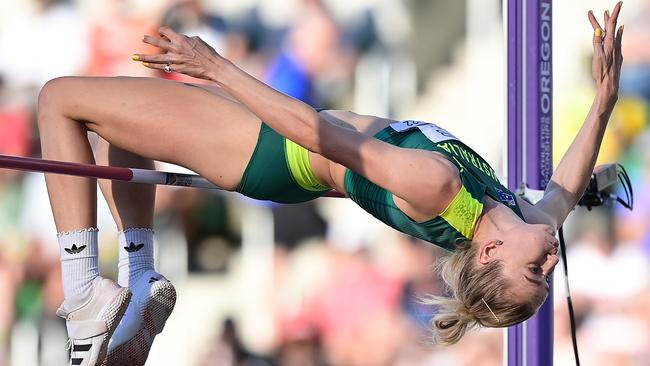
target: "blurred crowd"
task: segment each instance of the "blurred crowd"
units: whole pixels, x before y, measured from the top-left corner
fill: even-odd
[[[501,365],[503,351],[502,330],[486,329],[471,333],[457,345],[442,349],[431,344],[428,322],[434,310],[419,303],[418,296],[444,293],[431,265],[442,252],[429,244],[412,239],[386,228],[345,200],[323,199],[300,205],[279,205],[250,200],[235,194],[202,190],[158,187],[156,205],[157,264],[160,271],[176,283],[179,293],[178,307],[154,345],[148,365],[339,365],[343,366],[420,365]],[[456,52],[459,44],[477,44],[463,28],[462,2],[401,1],[279,0],[270,1],[130,0],[34,0],[0,5],[0,83],[0,154],[40,157],[39,142],[34,118],[38,90],[51,78],[64,75],[159,77],[198,83],[203,81],[149,70],[130,60],[132,53],[156,52],[139,41],[143,34],[152,34],[163,24],[188,35],[198,35],[227,58],[275,88],[317,107],[359,110],[399,118],[424,109],[438,120],[428,85],[455,90],[452,67],[462,68],[469,53]],[[650,52],[643,45],[650,42],[650,0],[627,1],[636,11],[626,19],[625,68],[621,84],[621,98],[607,134],[599,162],[621,162],[631,174],[636,200],[633,213],[612,205],[589,212],[578,208],[566,225],[572,292],[578,320],[578,340],[585,365],[650,365],[650,213],[644,202],[650,203]],[[66,362],[64,322],[53,315],[62,300],[55,231],[42,174],[0,169],[0,365],[60,365]],[[555,123],[555,158],[559,158],[583,121],[593,93],[588,77],[589,48],[572,55],[555,52],[559,65],[566,59],[578,60],[580,79],[574,79],[570,92],[556,94]],[[571,364],[572,351],[562,281],[556,280],[555,358],[558,365]],[[101,199],[99,217],[102,275],[115,276],[117,250],[116,229]],[[427,40],[418,29],[429,30],[434,24],[438,30],[430,38],[439,48],[413,47],[408,38]],[[572,5],[555,2],[556,11],[585,10],[594,5],[585,1]],[[498,30],[493,37],[483,36],[481,43],[503,42]],[[453,120],[441,123],[455,132]],[[458,28],[442,26],[445,22],[462,24]],[[161,170],[181,169],[160,163]],[[500,2],[491,1],[498,17]],[[571,25],[558,17],[558,27]],[[502,90],[503,82],[489,89]],[[429,17],[440,22],[422,22]]]

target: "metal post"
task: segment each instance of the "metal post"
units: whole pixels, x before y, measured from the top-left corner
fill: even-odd
[[[507,145],[508,187],[515,192],[523,180],[522,146],[523,138],[523,112],[522,114],[523,81],[522,68],[523,64],[522,17],[522,0],[508,0],[507,5],[507,38],[507,88],[508,92],[507,99]],[[509,327],[506,333],[507,351],[504,356],[504,364],[511,366],[523,365],[523,324]]]
[[[544,190],[549,181],[552,173],[552,7],[551,0],[510,0],[507,8],[508,82],[508,185],[511,190],[519,190],[522,185],[534,190]],[[553,363],[553,299],[551,282],[551,289],[548,299],[536,315],[523,324],[509,328],[507,332],[507,366],[547,366]]]

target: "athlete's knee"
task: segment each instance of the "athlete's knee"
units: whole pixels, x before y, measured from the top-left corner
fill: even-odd
[[[48,81],[41,89],[38,98],[38,107],[39,115],[44,112],[48,112],[53,108],[61,107],[66,91],[71,83],[72,77],[60,77]]]
[[[41,89],[38,98],[38,122],[39,128],[52,119],[50,117],[54,116],[65,115],[66,109],[80,102],[83,97],[83,92],[79,89],[81,77],[66,76],[53,79],[47,82]]]

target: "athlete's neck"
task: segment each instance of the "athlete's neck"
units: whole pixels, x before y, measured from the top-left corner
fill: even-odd
[[[501,204],[486,196],[484,200],[484,206],[482,215],[479,218],[476,224],[472,241],[481,242],[498,239],[506,232],[516,226],[525,224],[512,210]]]

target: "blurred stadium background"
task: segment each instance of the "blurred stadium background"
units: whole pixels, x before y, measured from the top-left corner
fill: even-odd
[[[477,149],[502,175],[505,125],[505,51],[501,0],[182,0],[5,0],[0,2],[0,153],[39,157],[39,142],[34,120],[37,92],[48,79],[64,75],[118,75],[162,77],[129,60],[132,53],[147,51],[139,39],[164,23],[189,35],[198,35],[244,69],[277,88],[313,105],[393,117],[436,121]],[[277,205],[220,192],[160,187],[156,207],[157,259],[158,269],[175,282],[179,295],[176,309],[152,349],[147,365],[336,365],[349,366],[400,365],[500,365],[502,361],[502,333],[499,329],[473,332],[458,344],[444,349],[430,345],[427,323],[432,310],[417,304],[417,295],[442,292],[431,265],[440,253],[434,246],[404,237],[382,225],[346,200],[324,199],[301,205]],[[644,204],[650,201],[650,135],[647,128],[650,97],[650,0],[627,0],[623,9],[625,66],[619,103],[608,130],[599,162],[622,162],[632,175],[637,201],[634,213],[610,207],[590,212],[578,208],[567,224],[572,288],[578,319],[578,338],[584,365],[650,365],[650,212]],[[42,175],[0,169],[0,366],[66,365],[64,322],[53,315],[62,298],[55,231]],[[590,7],[598,13],[615,5],[611,0],[554,1],[554,152],[556,161],[569,144],[588,111],[594,91],[590,77],[591,29],[585,14]],[[555,359],[558,366],[572,363],[568,318],[563,297],[563,281],[556,281]],[[104,204],[99,211],[101,270],[105,276],[116,276],[116,229]],[[160,169],[180,170],[161,164]]]

